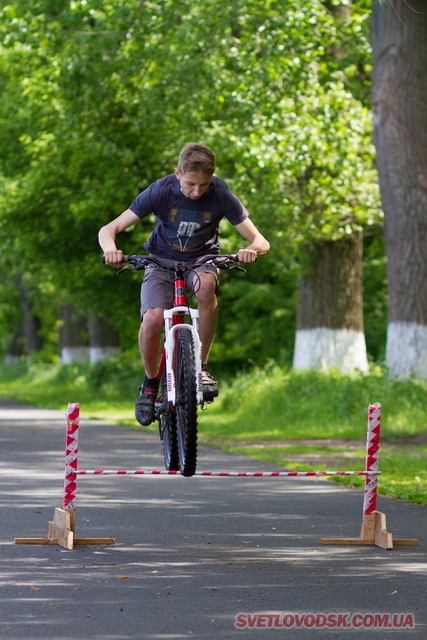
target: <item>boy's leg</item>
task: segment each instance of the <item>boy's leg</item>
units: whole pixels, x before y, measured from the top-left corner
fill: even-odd
[[[171,306],[173,299],[173,281],[169,273],[151,267],[146,270],[141,290],[141,315],[143,319],[138,336],[140,351],[145,370],[145,377],[143,383],[139,388],[140,394],[135,403],[135,417],[141,425],[149,425],[155,420],[155,400],[157,395],[159,383],[156,377],[157,371],[157,362],[160,345],[160,336],[163,325],[163,309]]]
[[[155,401],[158,390],[159,382],[156,377],[157,369],[157,360],[160,344],[160,333],[163,323],[163,309],[157,308],[145,311],[139,333],[139,346],[145,369],[145,376],[143,384],[139,387],[140,395],[136,400],[135,409],[135,417],[141,425],[146,426],[152,423],[155,417]]]
[[[163,324],[163,308],[148,309],[144,314],[139,333],[139,346],[147,378],[155,378],[157,371],[157,361],[160,345],[160,335]]]
[[[208,359],[209,353],[213,341],[218,315],[218,304],[217,300],[218,282],[218,269],[210,265],[200,266],[195,272],[190,273],[186,283],[187,287],[192,291],[198,302],[199,316],[199,333],[202,344],[202,361],[205,365]]]
[[[151,266],[146,269],[143,282],[141,288],[141,315],[142,321],[138,338],[140,351],[145,369],[146,375],[150,378],[154,378],[157,371],[157,360],[160,344],[160,334],[164,323],[163,314],[163,310],[169,308],[173,305],[173,274]]]
[[[214,276],[210,273],[200,273],[200,285],[198,289],[194,294],[198,302],[199,316],[199,333],[202,344],[201,355],[202,359],[202,363],[206,364],[208,360],[210,349],[212,344],[218,316],[218,306],[216,292],[217,286],[217,282]]]
[[[203,368],[202,373],[203,393],[205,401],[212,400],[218,395],[217,382],[207,371],[207,363],[210,349],[212,344],[218,316],[217,290],[218,282],[214,274],[208,272],[204,272],[198,275],[200,276],[199,286],[195,294],[198,301],[199,317],[199,333],[202,344],[201,352],[202,366]]]

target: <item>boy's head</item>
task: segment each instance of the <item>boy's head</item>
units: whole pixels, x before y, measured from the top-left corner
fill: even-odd
[[[185,144],[179,156],[178,166],[175,170],[175,174],[180,183],[182,193],[187,197],[194,200],[202,197],[209,187],[212,175],[215,170],[215,157],[213,152],[206,146],[196,143],[189,143]]]
[[[188,172],[199,172],[207,175],[212,176],[215,170],[215,156],[211,149],[203,145],[189,141],[183,148],[180,153],[177,168],[180,174],[184,174]]]

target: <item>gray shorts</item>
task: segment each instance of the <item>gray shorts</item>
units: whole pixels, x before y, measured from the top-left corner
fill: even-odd
[[[144,279],[141,288],[141,318],[148,309],[157,308],[167,309],[173,307],[174,301],[174,271],[167,272],[153,265],[149,265],[145,270]],[[212,274],[216,281],[216,293],[218,290],[218,277],[219,269],[212,265],[202,265],[194,270],[187,272],[185,281],[186,287],[192,294],[197,294],[198,280],[197,273],[203,272]],[[174,261],[165,261],[173,265]]]

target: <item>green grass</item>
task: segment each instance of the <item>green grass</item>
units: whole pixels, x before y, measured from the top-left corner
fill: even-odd
[[[219,398],[200,414],[199,439],[201,443],[229,450],[290,469],[309,470],[363,470],[368,404],[378,402],[382,405],[382,436],[379,491],[384,494],[427,505],[427,382],[418,380],[390,381],[382,369],[374,368],[369,375],[356,374],[344,376],[337,373],[295,372],[274,365],[264,370],[256,370],[229,381],[222,380]],[[133,413],[133,400],[137,394],[136,387],[141,381],[141,366],[135,354],[130,354],[95,365],[80,364],[69,366],[21,363],[0,367],[0,395],[35,405],[65,410],[68,402],[80,402],[82,417],[103,419],[137,428]],[[363,486],[364,478],[339,478],[342,483]],[[157,426],[153,425],[146,430],[156,432]]]
[[[137,387],[142,382],[142,368],[137,360],[125,357],[108,361],[99,365],[77,364],[69,365],[36,363],[31,365],[24,362],[0,366],[0,396],[43,407],[66,410],[68,402],[80,402],[82,415],[86,418],[105,419],[135,427],[133,400],[138,394]]]
[[[382,444],[380,455],[380,467],[381,473],[378,486],[379,493],[415,503],[427,505],[427,445],[414,447],[410,445],[399,445],[399,451],[390,448],[387,444]],[[246,455],[250,457],[281,466],[291,470],[307,471],[328,470],[334,471],[341,470],[364,470],[365,451],[363,447],[355,454],[351,464],[343,465],[337,463],[342,460],[341,454],[347,450],[334,447],[327,448],[320,446],[299,446],[299,451],[306,457],[312,456],[315,461],[319,458],[319,452],[326,452],[328,460],[336,458],[336,463],[328,464],[312,462],[295,462],[298,456],[292,455],[293,447],[276,447],[272,449],[252,449],[236,446],[225,446],[226,450]],[[365,481],[364,477],[350,476],[329,479],[346,485],[363,488]]]
[[[211,430],[213,437],[227,438],[230,433],[233,441],[246,440],[270,440],[278,438],[304,439],[311,438],[365,438],[367,406],[375,402],[380,402],[383,409],[382,429],[384,436],[402,436],[406,437],[420,433],[427,433],[427,382],[411,380],[405,382],[389,381],[380,368],[375,368],[370,375],[357,374],[345,376],[335,373],[325,374],[317,372],[292,372],[275,366],[267,370],[259,371],[237,378],[231,386],[222,392],[220,401],[209,412],[205,420],[208,437]]]

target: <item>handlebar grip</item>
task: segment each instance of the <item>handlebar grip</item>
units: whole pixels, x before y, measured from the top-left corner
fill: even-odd
[[[230,254],[231,259],[235,262],[239,262],[238,255],[239,254]],[[255,259],[255,263],[257,260],[257,256]]]
[[[124,263],[128,263],[131,257],[132,256],[126,255],[123,256],[123,261]],[[102,259],[102,263],[105,264],[105,255],[103,255]]]

